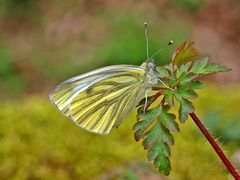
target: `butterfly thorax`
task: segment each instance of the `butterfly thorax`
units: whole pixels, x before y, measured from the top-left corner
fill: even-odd
[[[156,66],[154,62],[154,59],[147,59],[140,67],[144,69],[145,73],[145,77],[144,82],[146,86],[151,87],[155,86],[159,81],[159,79],[157,75],[156,70],[155,71]]]

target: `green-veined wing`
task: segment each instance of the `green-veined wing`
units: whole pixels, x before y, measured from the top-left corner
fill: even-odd
[[[107,134],[114,127],[118,127],[120,124],[145,95],[145,93],[148,88],[144,83],[145,73],[144,69],[140,68],[139,66],[125,65],[118,65],[114,66],[110,66],[98,69],[70,79],[63,82],[50,94],[50,98],[54,105],[78,125],[83,128],[94,133]]]

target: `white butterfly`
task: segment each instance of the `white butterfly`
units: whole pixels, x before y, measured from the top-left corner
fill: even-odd
[[[105,134],[109,133],[112,128],[118,127],[131,111],[137,106],[141,99],[147,96],[147,93],[160,81],[166,86],[158,77],[155,68],[154,60],[150,58],[140,66],[128,65],[117,65],[105,67],[74,77],[65,81],[55,88],[53,92],[49,96],[53,104],[68,117],[73,120],[76,124],[85,129],[94,133]],[[148,53],[148,46],[147,51]]]

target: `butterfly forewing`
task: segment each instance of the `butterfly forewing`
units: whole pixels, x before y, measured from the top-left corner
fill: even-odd
[[[92,132],[103,134],[109,133],[112,128],[120,125],[120,124],[144,96],[147,89],[144,83],[144,70],[137,66],[125,65],[111,66],[99,69],[70,79],[64,82],[57,87],[50,96],[50,98],[57,108],[74,121],[78,125]]]

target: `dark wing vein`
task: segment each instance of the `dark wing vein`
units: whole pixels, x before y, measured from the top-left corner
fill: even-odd
[[[112,84],[111,88],[102,91],[100,87],[104,88],[105,85],[108,85],[112,83],[99,83],[99,85],[96,85],[92,88],[93,92],[95,88],[99,88],[100,90],[93,93],[94,95],[99,94],[96,96],[90,100],[83,103],[80,103],[84,100],[89,99],[89,96],[81,96],[81,94],[73,99],[73,103],[70,105],[74,107],[70,109],[70,117],[79,125],[85,128],[90,131],[104,134],[109,132],[113,126],[116,127],[116,123],[119,125],[133,109],[140,99],[138,95],[143,87],[141,81],[135,82]],[[75,104],[79,102],[79,105]]]

